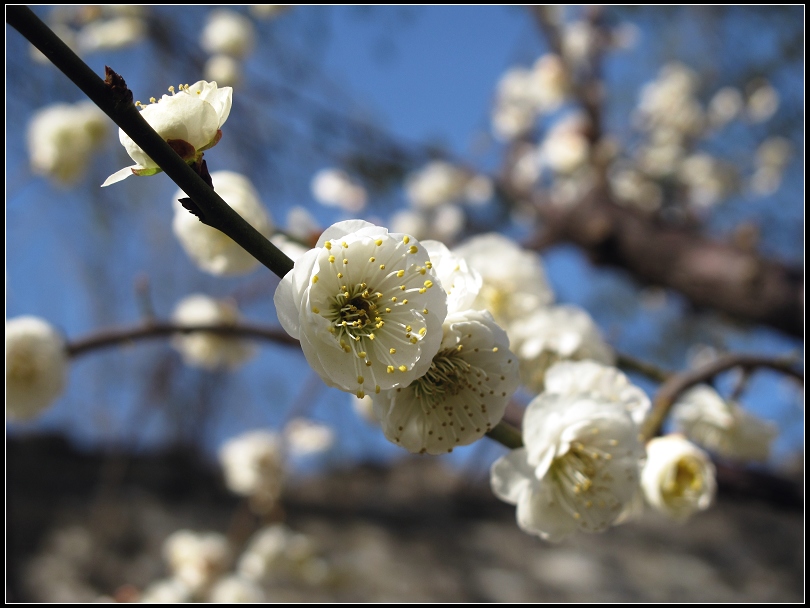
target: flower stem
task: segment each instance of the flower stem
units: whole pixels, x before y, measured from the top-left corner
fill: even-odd
[[[237,213],[197,175],[142,117],[130,98],[115,92],[98,76],[26,6],[6,6],[6,22],[16,29],[38,49],[103,111],[191,198],[204,215],[205,223],[221,231],[232,239],[278,276],[282,277],[293,268],[293,261],[279,250]]]
[[[523,446],[521,432],[509,424],[502,421],[486,434],[490,438],[502,444],[510,449],[517,449]]]

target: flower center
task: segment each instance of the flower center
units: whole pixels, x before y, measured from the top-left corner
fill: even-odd
[[[444,401],[447,397],[456,395],[466,387],[471,387],[470,382],[466,379],[472,369],[472,365],[461,358],[459,350],[455,348],[450,348],[439,352],[434,358],[427,373],[413,383],[414,396],[424,405],[432,406],[439,402]]]
[[[678,461],[675,472],[672,478],[665,484],[663,492],[664,496],[667,501],[676,500],[686,498],[693,498],[699,495],[703,488],[703,477],[700,464],[695,458],[689,457],[684,457]]]
[[[343,291],[335,296],[332,307],[332,320],[339,335],[346,334],[355,341],[368,336],[384,322],[378,310],[377,301],[382,297],[380,293],[368,288],[367,283],[359,283],[349,288],[342,286]]]

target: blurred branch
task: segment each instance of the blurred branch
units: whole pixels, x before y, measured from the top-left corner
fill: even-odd
[[[66,349],[70,357],[75,357],[96,350],[138,341],[164,337],[176,334],[186,334],[203,331],[220,335],[245,338],[255,338],[287,345],[299,345],[298,341],[279,328],[245,324],[235,325],[180,325],[167,322],[152,322],[135,327],[103,330],[67,344]]]
[[[653,401],[653,407],[642,429],[642,434],[648,439],[652,438],[659,432],[671,408],[682,393],[699,383],[708,382],[721,373],[734,368],[741,368],[744,373],[750,373],[755,370],[761,368],[771,369],[791,377],[802,383],[804,382],[804,373],[795,367],[799,361],[798,355],[790,355],[782,357],[772,357],[735,353],[722,356],[708,364],[695,370],[685,371],[674,375],[661,386]]]
[[[660,382],[664,382],[673,376],[673,372],[664,370],[653,364],[623,353],[616,352],[617,366],[625,370],[639,373],[653,380]]]
[[[107,67],[107,82],[102,80],[26,6],[7,6],[6,20],[37,48],[125,132],[194,202],[200,213],[198,217],[206,224],[216,228],[226,234],[281,278],[293,268],[293,262],[249,224],[220,197],[149,125],[132,102],[132,96],[121,77]]]
[[[586,251],[594,262],[624,268],[644,282],[671,288],[683,294],[696,306],[712,308],[746,322],[769,325],[795,336],[804,336],[804,284],[801,269],[795,269],[728,244],[711,240],[692,229],[665,225],[615,204],[605,190],[595,190],[574,205],[564,208],[548,204],[537,205],[543,224],[543,245],[550,239],[572,242]],[[538,243],[529,243],[535,249]]]
[[[510,449],[517,449],[523,447],[522,436],[521,432],[509,424],[502,421],[486,434],[490,438],[502,444]]]

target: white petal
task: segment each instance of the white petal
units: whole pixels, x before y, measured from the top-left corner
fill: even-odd
[[[527,460],[527,453],[525,448],[519,448],[500,458],[492,465],[490,473],[490,482],[493,493],[502,500],[511,504],[517,504],[523,494],[530,491],[532,484],[533,471]]]
[[[142,169],[143,167],[136,165],[131,165],[133,166],[126,167],[116,172],[109,176],[101,186],[101,187],[105,187],[121,181],[133,175],[132,169]]]
[[[326,241],[340,239],[348,235],[356,232],[366,236],[372,236],[378,234],[387,234],[387,229],[363,220],[345,220],[334,224],[325,230],[317,242],[316,247],[323,247]]]

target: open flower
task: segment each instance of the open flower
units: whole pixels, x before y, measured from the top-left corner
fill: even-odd
[[[251,357],[255,351],[252,345],[245,340],[208,332],[201,331],[173,337],[172,344],[180,352],[186,364],[210,370],[223,369],[235,369]],[[239,312],[233,304],[227,301],[219,301],[201,294],[193,294],[183,299],[176,307],[172,317],[177,324],[189,326],[204,325],[234,325],[239,319]]]
[[[553,301],[554,295],[547,281],[539,256],[521,248],[510,239],[496,233],[489,233],[471,238],[453,250],[455,254],[464,258],[472,268],[481,274],[484,283],[472,308],[488,310],[502,327],[508,327],[509,323],[517,319],[523,318],[540,307],[548,305]]]
[[[409,235],[387,233],[387,229],[359,220],[336,223],[323,233],[314,248],[297,260],[294,268],[281,281],[274,297],[279,320],[288,333],[301,341],[303,351],[310,365],[328,385],[362,396],[409,384],[428,370],[442,340],[441,328],[446,314],[446,298],[425,248]]]
[[[314,176],[311,183],[311,190],[314,198],[320,203],[327,206],[335,206],[350,212],[358,212],[365,207],[367,200],[367,194],[365,188],[359,183],[354,180],[344,171],[332,168],[326,168],[317,172]]]
[[[493,491],[502,501],[517,505],[517,524],[525,531],[551,541],[558,541],[574,531],[599,532],[616,523],[633,507],[638,493],[640,472],[644,458],[644,449],[639,440],[637,427],[624,405],[593,391],[575,393],[544,393],[533,400],[527,409],[523,424],[524,447],[511,452],[494,463],[491,470],[491,484]]]
[[[193,593],[201,593],[216,581],[226,570],[231,559],[230,550],[227,540],[222,534],[211,532],[205,534],[183,529],[175,532],[165,539],[163,547],[164,557],[176,579],[183,583]]]
[[[698,511],[709,507],[716,492],[715,469],[708,455],[681,435],[673,434],[652,439],[647,445],[647,459],[641,475],[641,485],[646,502],[658,511],[676,520],[683,521]]]
[[[771,444],[779,432],[775,425],[748,413],[735,403],[726,401],[713,389],[706,385],[698,385],[683,394],[674,405],[672,413],[676,427],[694,442],[720,455],[739,460],[767,461],[770,452]]]
[[[229,116],[232,102],[232,87],[226,87],[218,90],[216,82],[199,81],[192,85],[181,85],[176,93],[174,87],[168,88],[172,95],[163,95],[161,99],[142,107],[141,115],[160,136],[187,162],[199,160],[202,152],[217,144],[221,136],[220,129]],[[119,130],[119,139],[129,155],[136,164],[118,171],[107,178],[102,187],[116,183],[132,175],[154,175],[162,170],[123,130]]]
[[[41,319],[31,316],[23,316],[6,321],[6,415],[9,420],[26,420],[36,417],[54,401],[63,391],[67,372],[68,360],[63,339],[50,324]]]
[[[219,230],[202,223],[198,218],[183,207],[179,200],[185,196],[181,189],[175,193],[173,203],[174,209],[173,230],[184,249],[200,269],[213,275],[228,276],[245,274],[251,271],[258,265],[258,261],[228,236]],[[219,171],[211,174],[214,189],[223,199],[232,208],[253,227],[265,236],[269,236],[272,230],[271,220],[250,180],[241,174],[229,171]]]
[[[374,396],[375,413],[387,438],[414,453],[439,454],[452,451],[453,447],[471,444],[479,439],[502,419],[507,403],[519,384],[517,360],[509,350],[509,343],[505,332],[495,324],[490,314],[484,311],[468,311],[448,315],[444,325],[444,339],[426,374],[418,378],[406,387],[391,389]]]
[[[452,252],[442,242],[431,240],[426,240],[422,242],[429,255],[437,275],[447,295],[447,304],[448,314],[470,309],[482,286],[482,279],[479,273],[470,267],[464,258]]]
[[[546,371],[558,361],[590,359],[601,363],[612,364],[615,358],[611,349],[604,341],[594,321],[586,311],[573,305],[563,305],[537,309],[524,318],[517,320],[507,327],[515,352],[520,360],[522,380],[531,391],[539,392],[543,390]]]

